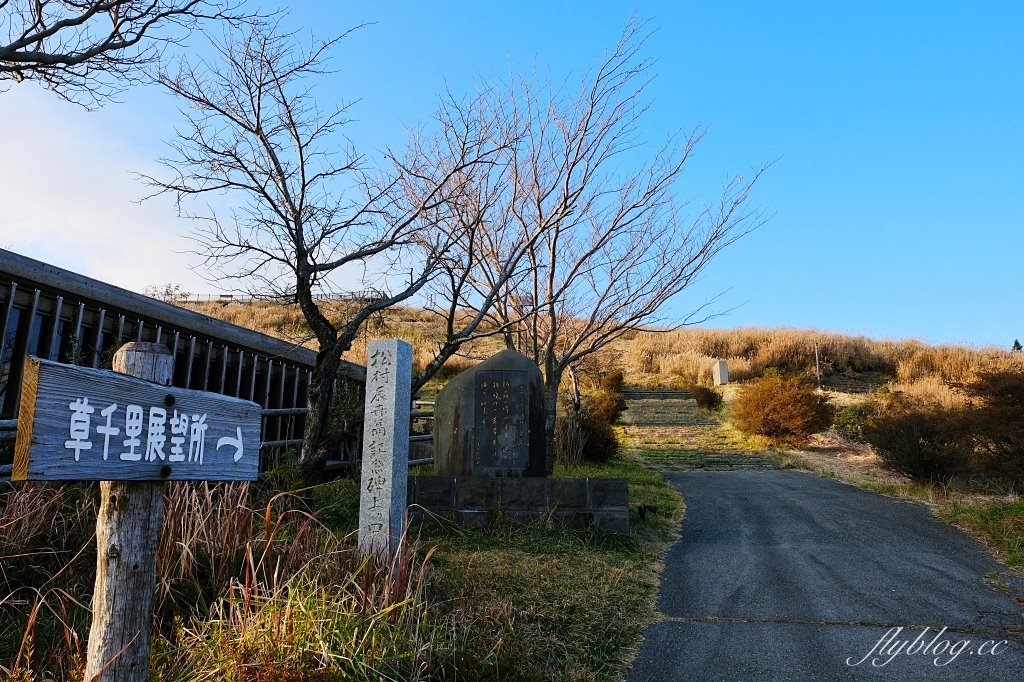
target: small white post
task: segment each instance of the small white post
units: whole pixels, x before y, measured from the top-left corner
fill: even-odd
[[[715,361],[712,367],[712,372],[713,384],[717,386],[724,385],[729,383],[729,374],[727,361],[723,359]]]

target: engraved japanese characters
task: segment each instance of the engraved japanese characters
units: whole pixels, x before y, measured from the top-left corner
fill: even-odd
[[[359,547],[361,554],[373,553],[391,556],[400,539],[404,528],[407,494],[408,459],[411,401],[411,345],[396,339],[370,341],[368,352],[361,477]]]
[[[439,475],[459,476],[470,475],[497,476],[544,476],[544,410],[543,383],[539,368],[528,358],[513,350],[505,350],[457,376],[438,394],[435,406],[434,444],[435,472]]]

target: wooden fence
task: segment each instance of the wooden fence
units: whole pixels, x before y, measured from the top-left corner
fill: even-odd
[[[95,280],[0,248],[0,438],[13,437],[24,358],[28,355],[61,362],[97,367],[109,366],[114,350],[127,341],[146,341],[166,344],[176,358],[172,385],[224,394],[255,401],[263,407],[263,447],[268,455],[301,442],[305,413],[307,389],[316,354],[312,350]],[[360,384],[365,383],[365,368],[349,363],[346,370]]]

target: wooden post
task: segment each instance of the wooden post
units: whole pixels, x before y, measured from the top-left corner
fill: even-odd
[[[815,350],[816,372],[817,382],[820,389],[822,384],[821,379],[820,363],[819,352],[819,348],[818,343],[815,343]]]
[[[88,682],[127,682],[148,680],[149,665],[151,609],[156,585],[156,555],[164,508],[164,483],[160,481],[101,481],[101,502],[97,522],[97,570],[92,605],[92,619],[84,678]],[[118,349],[112,362],[115,371],[162,385],[171,385],[174,357],[165,345],[132,341]]]

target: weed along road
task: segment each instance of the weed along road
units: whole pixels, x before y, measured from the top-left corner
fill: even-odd
[[[668,552],[657,605],[663,618],[649,626],[627,680],[857,680],[1024,680],[1024,580],[993,559],[981,545],[955,528],[934,519],[924,507],[873,494],[836,481],[797,471],[725,471],[666,473],[686,499],[687,509],[680,540]]]

